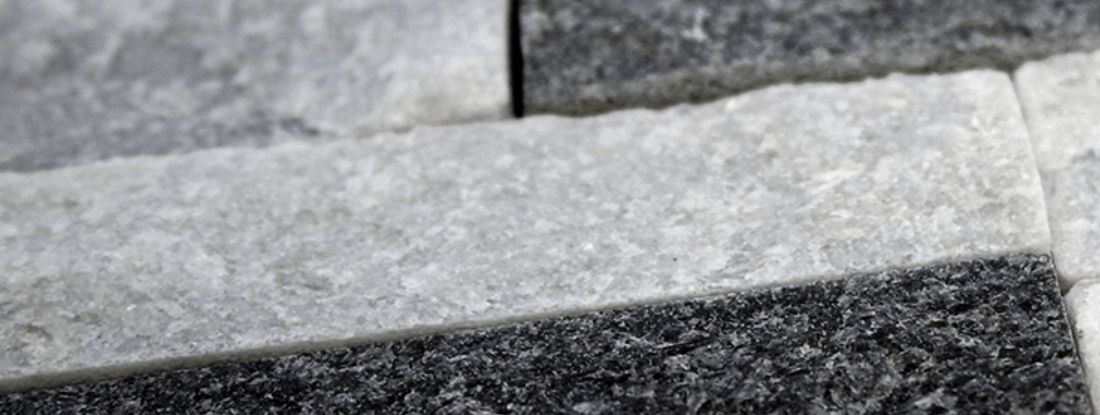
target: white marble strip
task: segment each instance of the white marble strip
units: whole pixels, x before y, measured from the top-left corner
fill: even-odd
[[[1065,298],[1068,315],[1072,322],[1078,352],[1089,386],[1089,391],[1094,405],[1100,401],[1100,289],[1099,280],[1093,279],[1089,279],[1076,282]]]
[[[254,147],[331,132],[361,135],[428,124],[442,124],[505,118],[511,114],[506,43],[507,0],[128,0],[106,1],[60,0],[0,0],[0,136],[0,170],[30,171],[131,155],[177,153],[218,146]]]
[[[1100,170],[1100,52],[1090,54],[1080,53],[1059,56],[1043,61],[1026,64],[1017,71],[1015,79],[1028,124],[1045,190],[1052,236],[1054,260],[1063,280],[1067,285],[1086,278],[1100,278]]]
[[[1049,237],[1040,184],[1010,77],[1001,72],[978,71],[939,76],[897,76],[851,84],[781,85],[700,106],[680,106],[661,111],[632,110],[579,119],[544,116],[508,122],[430,128],[322,144],[292,143],[265,149],[218,149],[177,156],[141,157],[31,174],[0,173],[0,386],[17,387],[37,377],[85,369],[353,338],[362,340],[414,328],[464,325],[808,281],[887,268],[1017,252],[1048,253]]]

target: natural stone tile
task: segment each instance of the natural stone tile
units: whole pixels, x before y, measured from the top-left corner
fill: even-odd
[[[384,335],[414,328],[465,325],[806,281],[885,268],[1015,252],[1048,253],[1049,241],[1041,189],[1010,79],[1003,73],[982,71],[940,76],[897,76],[855,84],[778,86],[703,106],[682,106],[663,111],[633,110],[582,119],[537,116],[519,121],[430,128],[323,144],[291,143],[266,149],[220,149],[178,156],[129,159],[30,174],[0,173],[0,385],[29,385],[73,370]]]
[[[644,307],[296,355],[167,372],[0,397],[0,412],[13,413],[138,413],[251,413],[255,412],[400,413],[792,413],[994,413],[1089,414],[1087,390],[1064,314],[1054,268],[1046,257],[1012,256],[1002,258],[907,270],[708,299]]]
[[[861,79],[898,71],[942,71],[989,66],[1006,67],[1029,59],[1064,51],[1100,46],[1100,3],[1093,0],[1044,1],[1016,0],[925,1],[919,0],[790,0],[683,0],[645,1],[593,0],[519,0],[520,38],[523,61],[523,99],[527,112],[539,113],[587,114],[627,107],[657,107],[682,102],[704,101],[762,85],[803,80]]]
[[[452,0],[444,8],[435,0],[228,1],[212,0],[129,0],[104,2],[71,0],[0,0],[0,72],[0,170],[29,171],[121,156],[174,153],[219,146],[259,146],[333,132],[364,134],[419,125],[502,118],[510,111],[505,34],[507,0]]]
[[[1066,297],[1066,305],[1075,331],[1076,343],[1083,366],[1088,379],[1089,389],[1093,402],[1100,402],[1100,289],[1099,280],[1085,280],[1075,283]]]
[[[1096,254],[1100,249],[1100,149],[1100,125],[1096,124],[1100,116],[1100,52],[1089,54],[1070,54],[1024,65],[1015,75],[1020,98],[1029,127],[1045,190],[1053,241],[1054,256],[1063,279],[1069,283],[1085,278],[1100,278],[1100,258]]]

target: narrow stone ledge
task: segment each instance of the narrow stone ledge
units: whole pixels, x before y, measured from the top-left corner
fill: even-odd
[[[1012,86],[1006,74],[979,71],[941,76],[896,76],[854,84],[780,86],[701,106],[684,106],[662,111],[633,110],[582,119],[537,117],[517,121],[431,128],[317,145],[294,143],[263,149],[219,149],[177,156],[135,158],[30,174],[0,173],[0,388],[83,370],[348,339],[362,340],[420,327],[446,327],[565,313],[824,279],[857,273],[1016,252],[1049,253],[1049,237],[1039,181]]]
[[[321,139],[329,132],[364,134],[423,125],[505,118],[511,111],[505,31],[508,0],[448,0],[445,7],[435,0],[291,0],[257,1],[186,0],[148,1],[11,0],[0,2],[0,133],[0,170],[30,171],[131,155],[177,153],[218,146],[262,146],[293,139]]]
[[[841,280],[571,317],[260,360],[161,373],[61,388],[0,396],[0,413],[210,412],[214,413],[289,412],[578,413],[998,413],[1089,414],[1086,386],[1076,357],[1053,268],[1047,257],[1025,255],[887,272]]]
[[[1022,66],[1015,75],[1019,96],[1026,115],[1045,191],[1053,242],[1054,257],[1060,273],[1067,285],[1082,279],[1100,277],[1100,195],[1100,82],[1100,51],[1089,54],[1079,53],[1060,56]]]
[[[1083,280],[1075,284],[1066,296],[1066,304],[1075,333],[1076,343],[1089,385],[1089,390],[1094,404],[1100,401],[1100,289],[1099,280]]]
[[[785,82],[862,79],[894,72],[939,72],[980,67],[1012,67],[1024,61],[1062,52],[1100,47],[1100,3],[1093,0],[1045,1],[1017,0],[920,1],[910,0],[861,1],[684,0],[654,1],[588,0],[519,0],[525,110],[531,113],[588,114],[629,107],[660,107],[678,103],[705,101],[765,85]]]

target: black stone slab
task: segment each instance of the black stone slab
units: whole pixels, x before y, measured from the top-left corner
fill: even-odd
[[[628,107],[659,107],[677,103],[704,101],[763,85],[792,81],[861,79],[897,71],[916,72],[945,71],[977,67],[1009,67],[1026,60],[1065,51],[1100,47],[1100,2],[1093,0],[977,0],[955,1],[897,0],[675,0],[651,1],[593,0],[519,0],[524,106],[528,113],[588,114]]]
[[[589,413],[1038,413],[1089,414],[1085,385],[1064,315],[1052,265],[1046,257],[1014,256],[1006,258],[892,272],[844,280],[600,313],[254,361],[183,370],[0,396],[0,413]]]

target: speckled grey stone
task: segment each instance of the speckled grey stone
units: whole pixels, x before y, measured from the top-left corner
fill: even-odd
[[[1024,109],[1045,190],[1053,241],[1053,253],[1064,282],[1068,285],[1083,279],[1100,277],[1100,163],[1100,51],[1092,53],[1078,53],[1059,56],[1044,61],[1028,63],[1020,68],[1015,75],[1021,103]]]
[[[806,80],[861,79],[896,71],[943,71],[983,66],[1006,66],[1063,51],[1100,46],[1100,2],[1093,0],[1042,1],[1012,0],[925,1],[921,0],[675,0],[647,1],[595,0],[519,0],[519,29],[523,64],[523,102],[528,113],[586,114],[627,107],[657,107],[680,102],[707,100],[767,84]]]
[[[1074,350],[1052,265],[1046,257],[1012,256],[1004,258],[890,272],[844,280],[572,317],[247,362],[173,371],[0,397],[0,412],[9,413],[454,413],[571,413],[902,414],[1089,414],[1085,383]]]
[[[419,125],[503,118],[511,111],[505,33],[507,0],[448,0],[444,8],[438,0],[238,0],[129,0],[107,1],[57,0],[0,0],[0,161],[0,170],[28,171],[129,155],[175,153],[216,146],[261,146],[292,139],[317,139],[329,132],[364,134]]]
[[[0,387],[68,376],[71,371],[269,349],[380,336],[411,329],[466,325],[807,281],[890,268],[1014,252],[1049,253],[1049,237],[1041,189],[1010,80],[1004,73],[981,71],[942,76],[897,76],[855,84],[779,86],[703,106],[685,106],[664,111],[632,110],[588,118],[534,117],[519,121],[430,128],[324,144],[294,143],[263,149],[219,149],[177,156],[143,157],[29,174],[0,173],[0,366]]]

